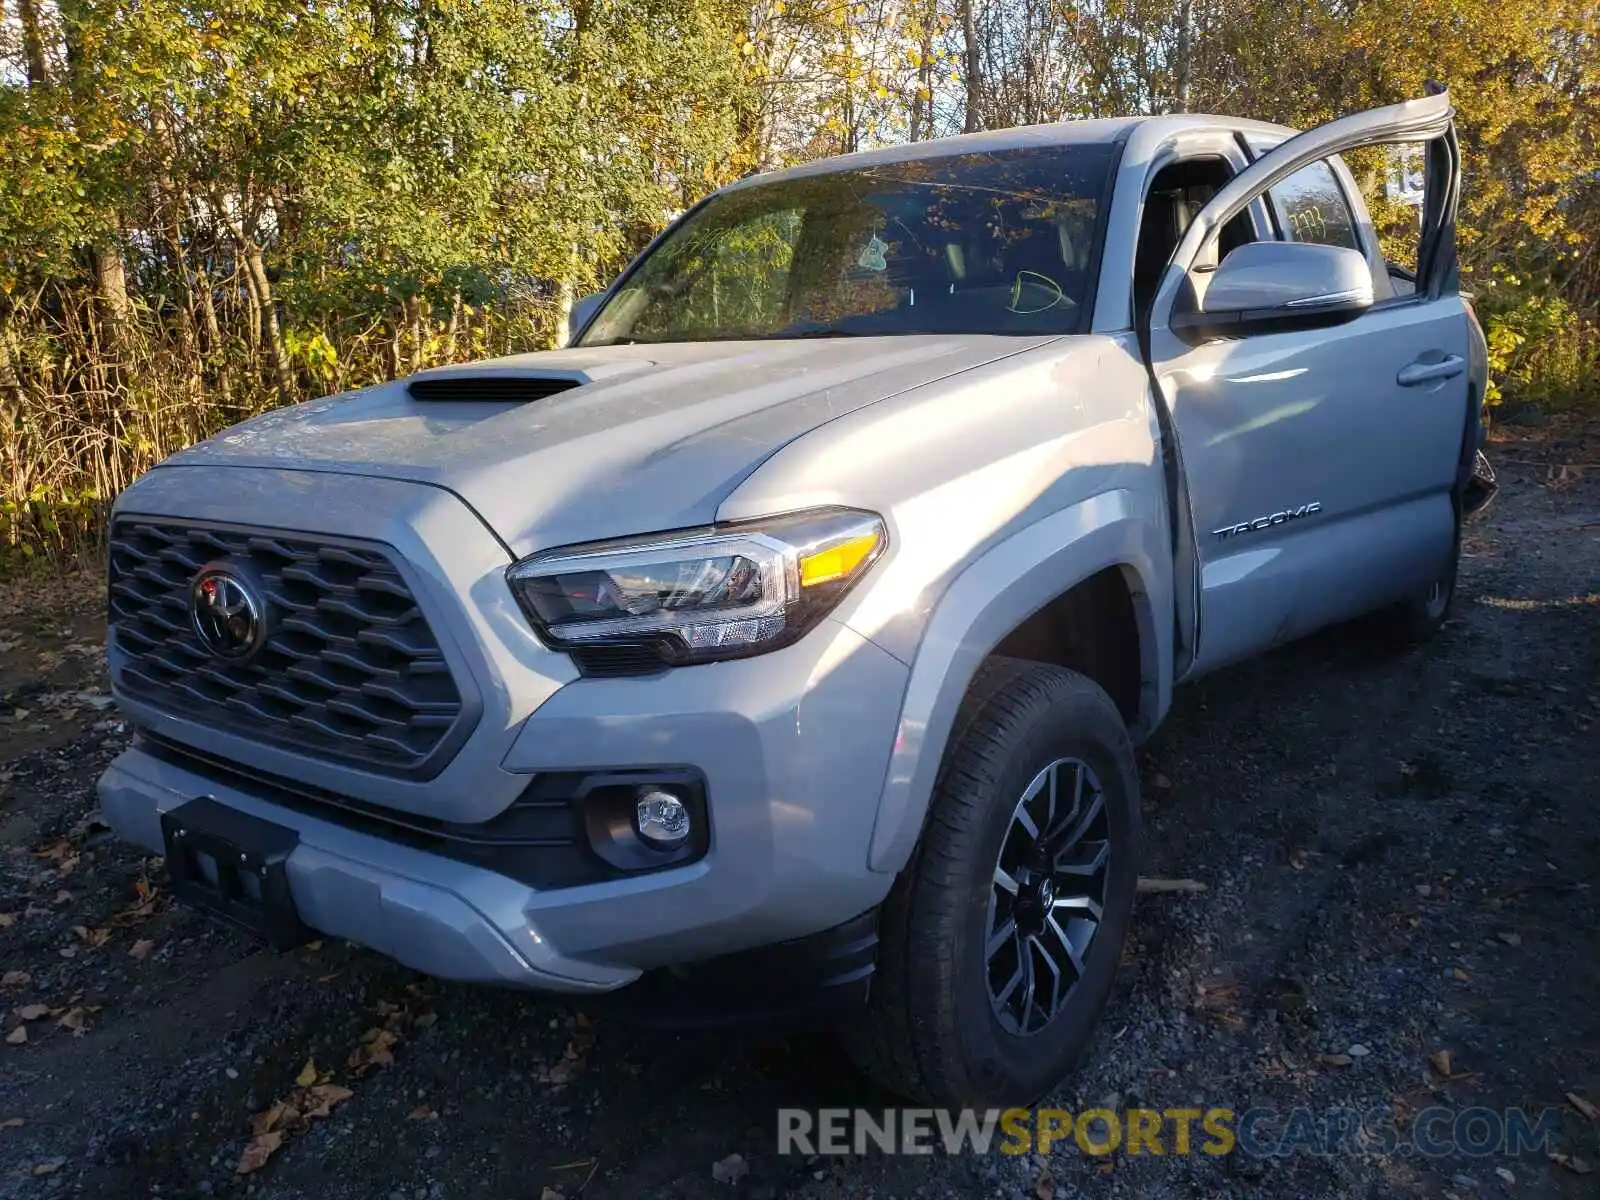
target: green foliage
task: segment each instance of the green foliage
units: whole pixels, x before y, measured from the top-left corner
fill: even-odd
[[[1486,329],[1494,388],[1490,403],[1525,402],[1558,409],[1582,406],[1600,407],[1600,324],[1580,313],[1547,279],[1530,280],[1503,268],[1492,271],[1478,296],[1478,309]]]
[[[606,282],[664,223],[715,187],[753,171],[865,146],[1009,124],[1181,108],[1239,113],[1299,125],[1417,94],[1430,76],[1452,85],[1468,172],[1460,237],[1468,284],[1479,292],[1505,395],[1551,404],[1595,404],[1600,310],[1600,10],[1589,0],[1315,0],[1289,7],[1263,0],[1093,0],[1006,5],[965,0],[44,0],[2,9],[0,54],[0,546],[67,553],[112,495],[160,458],[254,412],[445,362],[552,345],[571,300]],[[1387,245],[1404,234],[1406,214],[1379,211]],[[730,282],[719,277],[702,299],[720,311]],[[780,249],[761,240],[747,249],[758,260]]]

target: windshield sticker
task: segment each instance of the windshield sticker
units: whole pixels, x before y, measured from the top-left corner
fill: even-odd
[[[862,269],[874,271],[885,271],[887,267],[885,253],[889,247],[887,243],[881,239],[874,233],[858,258],[858,264]]]

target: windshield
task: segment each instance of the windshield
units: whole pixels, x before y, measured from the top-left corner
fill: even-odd
[[[580,340],[580,345],[863,335],[976,333],[1025,334],[1072,333],[1087,328],[1088,295],[1099,251],[1100,204],[1116,150],[1110,143],[1091,143],[929,158],[757,184],[715,196],[666,236],[614,291]]]

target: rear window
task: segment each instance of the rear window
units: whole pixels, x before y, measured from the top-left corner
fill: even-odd
[[[1326,160],[1309,165],[1269,190],[1276,211],[1285,240],[1331,245],[1360,250],[1353,215],[1331,167]]]

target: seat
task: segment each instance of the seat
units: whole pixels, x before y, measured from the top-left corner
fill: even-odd
[[[1193,215],[1184,191],[1179,188],[1151,192],[1147,198],[1140,224],[1133,277],[1133,294],[1136,316],[1142,321],[1152,303],[1164,269]]]

